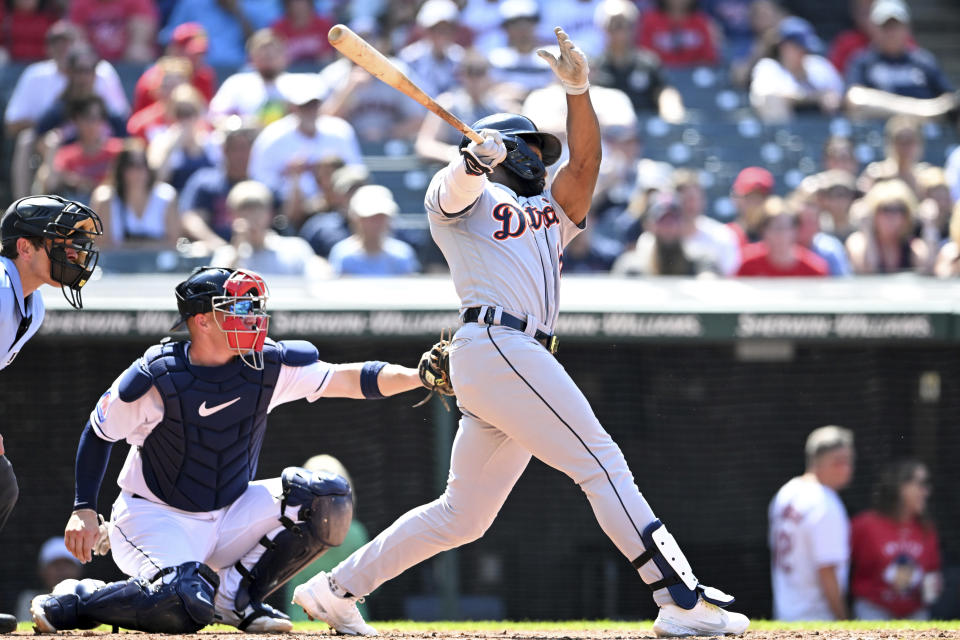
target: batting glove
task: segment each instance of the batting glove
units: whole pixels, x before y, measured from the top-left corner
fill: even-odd
[[[500,132],[492,129],[484,129],[478,132],[485,140],[480,144],[472,141],[465,147],[460,150],[463,157],[467,174],[477,176],[491,173],[495,167],[505,159],[507,154],[507,149],[504,143]]]
[[[577,95],[584,93],[589,89],[589,66],[584,52],[574,44],[560,26],[554,29],[560,51],[560,58],[556,57],[546,49],[538,49],[537,54],[548,63],[568,94]]]

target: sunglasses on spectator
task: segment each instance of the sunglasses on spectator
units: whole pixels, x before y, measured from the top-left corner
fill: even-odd
[[[906,206],[902,205],[892,204],[888,204],[886,205],[881,205],[877,207],[877,211],[881,213],[895,214],[899,214],[904,215],[908,214],[908,210]]]
[[[198,111],[191,107],[176,107],[175,110],[175,117],[180,120],[185,119],[193,118],[198,116]]]

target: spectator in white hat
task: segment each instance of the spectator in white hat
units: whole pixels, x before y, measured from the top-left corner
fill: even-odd
[[[391,221],[399,213],[399,208],[391,192],[387,187],[379,185],[364,185],[359,188],[350,200],[349,211],[350,221],[354,234],[334,245],[330,252],[329,261],[334,273],[338,275],[369,276],[386,276],[411,274],[420,271],[420,265],[413,248],[405,242],[389,236]]]
[[[463,58],[464,52],[463,48],[455,42],[456,28],[459,12],[457,5],[451,0],[427,0],[418,11],[416,19],[417,26],[423,30],[424,36],[400,50],[398,57],[408,65],[418,76],[421,88],[429,95],[434,96],[450,90],[456,86],[456,71]]]
[[[540,18],[540,11],[537,3],[532,0],[505,0],[500,6],[501,25],[506,35],[506,44],[490,51],[489,55],[492,71],[492,77],[498,82],[513,83],[526,93],[553,83],[554,77],[549,65],[537,54],[537,49],[542,43],[537,34]]]
[[[320,188],[314,177],[312,169],[317,162],[329,155],[339,156],[346,164],[361,166],[363,162],[357,137],[351,124],[338,117],[320,114],[323,85],[310,75],[311,82],[302,82],[289,94],[292,113],[264,128],[254,141],[249,160],[249,174],[252,179],[262,182],[284,201],[292,197],[294,189],[298,189],[300,197],[307,199],[317,194]]]
[[[870,20],[874,27],[871,46],[850,63],[847,76],[848,89],[846,97],[851,111],[856,115],[875,117],[902,114],[923,118],[933,118],[942,116],[958,108],[958,101],[951,84],[930,51],[911,46],[910,14],[907,5],[900,0],[876,0],[870,11]]]

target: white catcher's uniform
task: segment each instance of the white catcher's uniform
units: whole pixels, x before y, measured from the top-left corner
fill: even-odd
[[[257,542],[264,536],[271,538],[284,529],[278,522],[282,489],[280,478],[251,482],[245,492],[231,504],[211,512],[187,512],[165,504],[151,492],[144,478],[140,447],[162,418],[164,407],[158,390],[154,387],[131,403],[119,399],[120,376],[102,397],[89,419],[98,437],[111,442],[126,440],[131,446],[117,482],[122,491],[114,504],[111,517],[110,540],[113,558],[119,568],[128,575],[150,579],[161,569],[192,561],[203,562],[218,572],[221,580],[215,603],[220,610],[231,610],[242,578],[234,566],[239,560],[248,568],[256,564],[266,548]],[[278,405],[304,398],[312,402],[322,397],[331,377],[332,365],[321,361],[302,367],[282,365],[275,389],[267,410],[271,411]],[[295,521],[300,507],[288,505],[285,515]]]
[[[801,477],[796,477],[787,482],[778,492],[769,505],[771,568],[775,619],[789,621],[818,620],[833,620],[834,616],[820,586],[816,571],[821,567],[834,565],[838,583],[842,591],[846,593],[850,562],[850,524],[844,505],[834,490],[817,482]]]
[[[461,313],[472,307],[493,308],[497,318],[504,311],[528,320],[526,331],[471,322],[456,331],[450,350],[451,378],[463,416],[453,446],[447,487],[441,498],[412,510],[333,570],[336,583],[355,596],[363,595],[412,566],[440,552],[479,538],[488,529],[532,455],[571,477],[583,489],[603,530],[630,561],[644,552],[640,532],[656,518],[637,488],[621,451],[596,419],[587,400],[554,356],[532,336],[537,329],[551,334],[556,323],[563,247],[580,231],[552,198],[549,189],[538,197],[520,197],[503,185],[486,181],[478,200],[456,215],[445,214],[439,203],[451,201],[444,195],[466,177],[461,159],[437,173],[428,188],[425,202],[432,234],[448,262],[461,303]],[[640,571],[648,584],[662,577],[650,561]]]

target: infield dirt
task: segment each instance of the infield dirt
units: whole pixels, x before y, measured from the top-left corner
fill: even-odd
[[[652,630],[635,632],[591,630],[578,631],[566,629],[561,635],[555,631],[536,632],[525,630],[519,633],[514,630],[457,632],[443,631],[421,631],[415,632],[390,630],[389,626],[379,627],[381,640],[628,640],[654,638]],[[890,629],[866,630],[835,630],[827,629],[816,631],[780,630],[747,631],[742,637],[746,640],[911,640],[949,638],[960,638],[960,630],[934,629],[917,630]],[[238,632],[225,632],[215,631],[179,636],[130,632],[115,634],[93,631],[83,632],[60,632],[58,636],[95,637],[99,640],[130,640],[130,635],[135,634],[144,640],[236,640],[245,634]],[[329,631],[286,633],[275,637],[285,640],[316,640],[321,637],[336,635]],[[32,631],[17,631],[8,636],[34,636]]]

